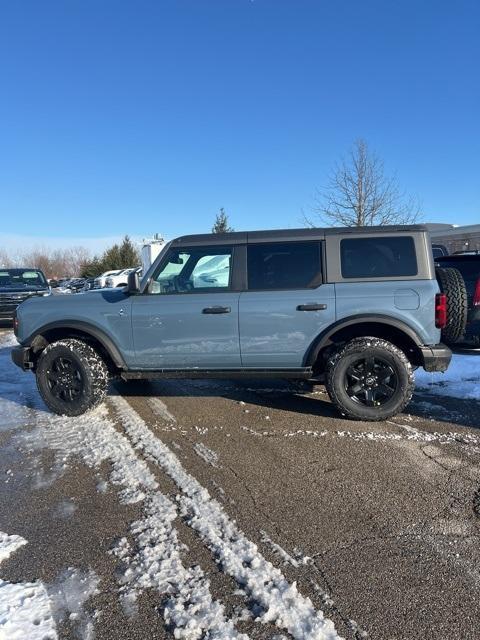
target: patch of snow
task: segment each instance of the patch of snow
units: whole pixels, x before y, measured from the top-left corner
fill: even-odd
[[[265,543],[272,548],[273,552],[282,558],[284,564],[290,564],[296,568],[300,567],[299,566],[299,562],[295,559],[286,551],[282,547],[276,543],[272,541],[265,531],[260,530],[261,536],[261,540]]]
[[[295,431],[283,433],[284,438],[285,437],[292,437],[296,436],[305,435],[315,437],[323,437],[327,435],[329,431],[322,431],[302,430],[300,429]]]
[[[334,605],[334,601],[327,592],[322,589],[315,580],[311,579],[310,578],[310,582],[314,589],[319,595],[324,605],[328,607],[332,607]]]
[[[106,493],[108,489],[108,482],[100,477],[96,485],[96,491],[99,493]]]
[[[355,633],[358,640],[362,639],[367,639],[368,637],[368,633],[361,628],[356,621],[351,619],[352,620],[348,620],[348,624],[351,629]]]
[[[177,485],[182,492],[178,499],[182,514],[188,525],[198,532],[222,570],[233,577],[258,607],[257,622],[273,623],[289,632],[293,638],[305,640],[339,640],[333,621],[325,618],[322,612],[315,610],[310,599],[301,595],[294,583],[290,585],[281,572],[260,554],[256,545],[249,541],[235,523],[231,521],[220,505],[197,480],[187,473],[174,453],[160,440],[156,437],[139,415],[135,412],[124,398],[117,396],[110,398],[126,432],[137,447],[143,450],[150,460],[154,460]]]
[[[455,398],[480,400],[480,357],[473,355],[464,355],[454,354],[450,365],[445,373],[432,373],[426,372],[422,369],[418,369],[415,375],[417,388],[422,391],[432,395],[453,397]]]
[[[163,401],[158,398],[150,398],[149,403],[156,413],[159,414],[162,419],[167,422],[175,423],[177,422],[175,416],[172,415]]]
[[[27,540],[18,535],[9,535],[5,533],[0,531],[0,563],[5,560],[13,553],[18,549],[24,545],[27,544]]]
[[[218,454],[207,447],[202,443],[196,443],[193,448],[196,454],[206,462],[206,463],[215,468],[221,468],[218,463]]]
[[[263,437],[275,436],[279,435],[276,432],[272,431],[266,431],[260,432],[245,426],[241,426],[241,429],[252,435]]]
[[[437,443],[440,445],[456,445],[462,447],[466,453],[472,454],[476,454],[480,453],[480,438],[469,433],[449,432],[445,433],[420,431],[408,425],[404,425],[389,421],[386,422],[404,430],[407,433],[403,434],[384,432],[362,432],[336,431],[337,437],[346,437],[358,441],[411,441],[425,443]]]
[[[125,503],[142,503],[145,516],[131,525],[131,533],[135,539],[135,550],[128,559],[121,592],[124,606],[133,611],[138,593],[147,587],[155,589],[166,597],[163,613],[166,622],[175,626],[174,634],[176,638],[187,638],[191,640],[207,636],[222,638],[247,638],[235,630],[233,622],[225,617],[223,605],[211,597],[210,584],[200,567],[186,568],[182,565],[181,552],[185,549],[180,543],[172,523],[178,515],[177,506],[157,490],[158,484],[145,462],[139,459],[127,438],[116,430],[108,415],[107,407],[101,407],[85,416],[70,418],[52,416],[39,428],[23,436],[31,447],[47,447],[55,450],[58,457],[66,463],[72,457],[80,457],[89,467],[98,468],[105,462],[109,462],[111,466],[110,482],[118,487],[121,501]],[[91,627],[83,623],[87,633]],[[125,563],[127,558],[119,555]]]
[[[157,491],[145,501],[146,516],[132,524],[130,531],[136,541],[137,550],[132,555],[128,543],[123,538],[113,551],[127,566],[122,579],[124,584],[121,590],[124,608],[128,611],[135,611],[136,600],[140,592],[148,588],[153,588],[164,594],[171,594],[166,600],[164,615],[166,623],[173,626],[175,638],[184,638],[191,640],[207,637],[246,640],[247,636],[236,631],[233,620],[226,620],[223,604],[211,597],[209,581],[199,566],[188,568],[183,566],[180,554],[187,548],[179,542],[176,531],[172,525],[178,515],[175,504]]]
[[[92,596],[98,593],[99,578],[93,570],[85,572],[79,569],[69,567],[57,578],[53,584],[47,587],[54,618],[59,621],[68,618],[74,625],[79,636],[84,640],[94,640],[94,624],[92,619],[84,609],[85,602]]]
[[[63,519],[67,519],[77,510],[77,506],[70,500],[62,500],[57,506],[54,511],[55,516]]]
[[[45,587],[42,582],[26,583],[10,583],[0,579],[0,639],[5,640],[57,640],[56,626],[52,614],[51,601]],[[8,535],[0,531],[0,563],[6,559],[19,548],[28,543],[25,539],[17,535]]]
[[[204,427],[194,426],[194,429],[201,435],[206,435],[208,432],[208,427]]]

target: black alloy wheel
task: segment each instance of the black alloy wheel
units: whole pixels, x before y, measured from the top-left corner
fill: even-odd
[[[77,400],[82,393],[83,385],[83,380],[80,368],[72,359],[64,356],[57,356],[52,362],[45,375],[47,384],[53,396],[65,402],[73,402]]]
[[[38,389],[46,405],[54,412],[60,415],[78,416],[100,404],[105,397],[109,381],[109,371],[106,363],[94,346],[76,338],[65,338],[49,344],[41,353],[38,359],[35,372]]]
[[[394,395],[398,386],[398,378],[392,366],[383,359],[372,355],[364,357],[360,357],[349,365],[346,371],[345,380],[345,389],[349,397],[356,402],[371,407],[377,407],[382,405],[389,401]]]
[[[411,399],[414,386],[414,378],[411,364],[403,351],[397,346],[382,338],[365,336],[353,339],[341,346],[327,362],[325,380],[326,388],[332,402],[344,416],[359,420],[375,421],[384,420],[401,412]]]

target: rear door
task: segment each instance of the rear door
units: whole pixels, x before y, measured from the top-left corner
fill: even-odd
[[[136,369],[219,369],[240,367],[238,316],[239,293],[233,291],[232,282],[234,251],[233,246],[197,246],[192,248],[171,248],[159,265],[145,293],[134,297],[132,307],[132,318]]]
[[[283,242],[262,242],[247,244],[247,289],[240,297],[240,343],[242,366],[256,368],[295,368],[304,366],[304,357],[315,337],[335,320],[335,292],[333,284],[324,284],[322,274],[322,243],[318,241]]]

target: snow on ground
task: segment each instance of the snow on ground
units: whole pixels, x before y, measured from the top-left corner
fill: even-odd
[[[218,460],[218,454],[210,449],[203,443],[196,443],[193,448],[196,454],[201,458],[208,464],[216,468],[220,468]]]
[[[10,583],[0,579],[0,640],[57,640],[56,626],[52,614],[52,604],[45,586],[42,582],[28,583]],[[17,535],[8,535],[0,531],[0,563],[5,560],[18,549],[28,543],[25,539]]]
[[[333,623],[320,611],[316,611],[310,599],[301,595],[294,583],[290,585],[281,572],[261,555],[256,545],[247,539],[243,533],[224,511],[220,504],[210,496],[207,490],[184,469],[180,461],[168,447],[152,433],[143,420],[121,396],[113,396],[111,401],[127,434],[149,459],[156,462],[175,483],[182,492],[178,499],[182,515],[190,527],[197,531],[224,571],[233,577],[246,593],[250,600],[260,605],[261,611],[256,618],[258,622],[273,623],[289,632],[293,638],[304,640],[340,640]]]
[[[19,548],[28,543],[25,539],[20,536],[16,535],[9,535],[0,531],[0,563],[7,558]]]
[[[468,355],[454,354],[450,365],[445,373],[430,373],[426,372],[422,369],[418,369],[415,373],[416,385],[417,389],[432,395],[439,396],[446,396],[455,398],[480,400],[480,355]]]
[[[116,430],[113,422],[109,419],[107,407],[101,407],[87,415],[76,418],[49,416],[38,427],[22,436],[22,440],[33,450],[37,448],[53,449],[66,467],[74,456],[79,456],[88,466],[99,469],[104,461],[111,464],[110,482],[118,487],[120,500],[124,503],[142,503],[144,517],[131,525],[129,532],[135,539],[135,550],[125,555],[126,541],[115,554],[125,566],[120,592],[127,610],[135,611],[135,602],[140,592],[147,588],[153,588],[166,597],[163,613],[166,623],[175,627],[175,637],[192,640],[208,635],[219,638],[247,638],[235,630],[233,622],[225,617],[223,604],[211,597],[209,580],[198,566],[190,568],[183,565],[181,555],[184,549],[178,538],[173,522],[178,516],[178,507],[158,490],[158,483],[145,462],[138,457],[128,439]]]
[[[69,567],[59,575],[53,584],[46,585],[50,600],[54,619],[60,621],[68,618],[75,626],[76,635],[83,640],[94,640],[94,620],[84,609],[85,602],[92,596],[98,593],[99,578],[92,569],[85,572],[77,568]]]
[[[37,409],[33,418],[16,411],[14,398],[3,396],[2,380],[0,377],[0,416],[7,414],[10,428],[18,428],[17,438],[31,452],[45,448],[55,451],[54,466],[59,476],[77,456],[88,466],[98,470],[104,461],[110,463],[111,471],[109,481],[119,489],[119,499],[125,503],[142,503],[144,518],[132,524],[130,532],[134,537],[135,550],[130,556],[121,558],[127,568],[123,577],[124,588],[121,593],[130,596],[130,602],[134,601],[139,592],[148,587],[157,589],[165,599],[163,614],[167,623],[173,626],[175,637],[193,639],[204,637],[246,640],[247,636],[236,631],[233,620],[226,619],[223,603],[212,599],[209,581],[200,567],[184,567],[181,556],[184,549],[172,524],[178,515],[178,507],[158,491],[158,484],[145,462],[139,458],[128,439],[117,431],[105,406],[78,418],[59,417]],[[53,606],[60,614],[67,606],[71,617],[85,640],[94,636],[92,622],[81,616],[78,608],[72,611],[70,594],[75,593],[75,585],[82,586],[85,576],[69,574],[52,587]],[[22,396],[29,398],[36,394],[34,376],[24,374],[11,363],[8,348],[0,350],[0,375],[14,383]],[[10,633],[2,636],[0,631],[0,640],[55,640],[57,635],[37,635],[26,633],[16,636]],[[15,606],[18,593],[4,590],[6,608]],[[38,585],[38,597],[49,597]],[[90,581],[83,589],[90,593],[93,585]],[[27,431],[19,427],[34,424],[34,428]],[[13,346],[13,338],[0,346]],[[17,542],[5,539],[11,549]]]
[[[142,504],[143,516],[131,525],[126,537],[119,542],[112,553],[123,566],[120,591],[126,608],[134,613],[137,596],[145,589],[153,588],[163,596],[165,621],[174,628],[175,637],[192,639],[208,636],[214,638],[247,638],[235,629],[235,620],[226,618],[223,604],[211,596],[209,581],[200,567],[185,567],[182,558],[184,550],[174,525],[179,515],[201,537],[222,569],[236,580],[250,601],[257,605],[257,622],[272,623],[299,639],[339,640],[333,622],[314,608],[310,599],[302,596],[295,584],[288,583],[283,574],[261,555],[256,545],[250,541],[224,511],[222,507],[182,466],[175,454],[153,433],[125,399],[115,396],[108,401],[119,418],[117,424],[111,420],[106,405],[80,418],[60,418],[46,412],[35,388],[33,376],[24,374],[10,363],[10,347],[16,343],[11,333],[0,343],[0,430],[16,430],[17,437],[32,450],[47,448],[56,451],[54,466],[57,475],[64,471],[75,456],[82,458],[85,464],[98,471],[103,462],[110,462],[111,471],[108,481],[117,487],[121,502]],[[68,611],[79,624],[84,639],[93,638],[93,621],[83,616],[83,603],[97,588],[96,577],[77,573],[70,568],[54,587],[48,588],[40,583],[13,585],[0,581],[0,640],[30,639],[54,640],[56,636],[53,611],[60,617]],[[417,373],[417,386],[425,393],[480,400],[480,361],[474,356],[454,356],[451,367],[446,374],[427,374],[420,369]],[[154,474],[135,450],[139,450],[175,482],[180,492],[175,503],[160,492]],[[21,538],[0,534],[0,562],[26,542]],[[462,434],[427,434],[407,432],[397,438],[458,442]],[[160,399],[151,399],[150,404],[172,430],[177,420]],[[242,427],[252,435],[293,437],[297,435],[326,436],[327,432],[294,431],[278,434],[271,431],[259,432]],[[4,625],[15,618],[27,626],[33,619],[35,628],[19,635],[13,626],[2,636]],[[292,564],[298,561],[264,535],[264,541]],[[338,432],[338,436],[375,440],[378,434]],[[213,451],[196,447],[195,452],[211,464]],[[26,425],[35,425],[31,431],[20,429]],[[479,443],[461,440],[466,446]]]

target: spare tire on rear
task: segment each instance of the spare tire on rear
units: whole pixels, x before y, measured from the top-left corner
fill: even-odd
[[[436,268],[436,276],[441,292],[445,294],[447,299],[447,325],[441,330],[442,341],[448,344],[454,343],[464,334],[467,320],[468,306],[467,293],[464,280],[459,270],[455,268]]]

